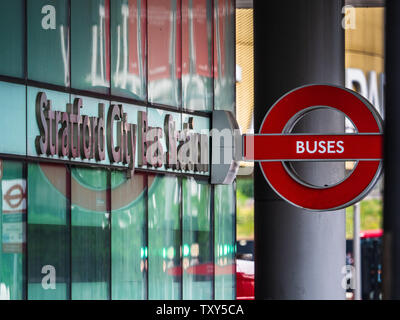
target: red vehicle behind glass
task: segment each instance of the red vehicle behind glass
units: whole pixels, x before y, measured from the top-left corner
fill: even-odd
[[[236,273],[236,292],[238,300],[254,300],[255,296],[254,291],[254,240],[241,240],[237,242],[237,250]]]

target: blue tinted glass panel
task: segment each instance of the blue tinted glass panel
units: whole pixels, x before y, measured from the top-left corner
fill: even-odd
[[[28,218],[28,299],[39,300],[64,300],[69,298],[70,271],[69,210],[69,173],[65,166],[52,164],[28,164],[28,197],[29,201]],[[47,201],[42,201],[46,197]]]
[[[160,299],[164,300],[181,299],[181,279],[182,275],[181,258],[181,235],[180,212],[180,189],[178,177],[166,176],[148,176],[148,226],[149,248],[148,252],[149,266],[148,284],[149,288],[149,299]]]
[[[212,0],[182,0],[182,103],[184,108],[192,110],[211,111],[213,102],[212,56],[213,58],[212,45]]]
[[[101,169],[77,168],[71,168],[71,231],[72,245],[71,250],[72,254],[71,269],[72,287],[71,298],[76,300],[87,299],[103,300],[110,299],[110,223],[110,205],[108,196],[109,172]]]
[[[24,0],[1,0],[0,5],[0,74],[15,77],[24,78],[25,66],[24,68],[25,62],[25,17]]]
[[[93,91],[103,93],[108,93],[110,84],[110,28],[109,24],[110,10],[110,0],[71,0],[71,67],[72,87],[78,89]]]
[[[183,243],[182,247],[183,287],[183,299],[195,300],[209,300],[213,298],[213,283],[214,271],[212,247],[211,210],[211,186],[206,183],[198,181],[192,178],[185,178],[182,183],[183,211]]]
[[[231,49],[235,47],[235,25],[234,10],[235,4],[233,0],[215,0],[214,3],[214,96],[214,108],[217,110],[226,110],[234,112],[235,110],[235,50]]]
[[[235,193],[235,189],[234,185],[215,185],[215,202],[214,213],[215,217],[214,223],[215,231],[215,299],[220,300],[232,300],[236,298],[236,276],[235,253],[236,249],[235,242],[236,237],[235,204],[236,200]]]
[[[69,17],[68,0],[63,0],[50,2],[47,0],[27,0],[28,20],[28,78],[34,80],[64,86],[69,86],[70,81],[69,76],[69,59],[70,55],[69,51],[70,47],[69,34]]]
[[[1,240],[0,257],[0,300],[18,300],[25,299],[26,295],[25,288],[25,259],[26,231],[25,233],[26,217],[26,181],[23,174],[24,168],[22,162],[13,162],[0,160],[2,176],[0,184],[1,198],[0,209],[0,236]]]
[[[113,0],[111,3],[111,35],[112,45],[111,49],[112,65],[112,76],[111,80],[112,86],[111,91],[113,95],[121,96],[145,101],[147,96],[146,69],[146,32],[147,28],[146,21],[146,0]]]
[[[112,213],[111,217],[112,221],[112,239],[112,299],[129,299],[142,300],[147,298],[147,240],[146,191],[147,187],[146,180],[146,176],[136,173],[133,178],[127,179],[124,172],[119,171],[114,171],[111,179],[112,187]]]
[[[148,0],[148,92],[148,98],[150,102],[155,103],[178,107],[181,107],[181,19],[180,0]]]
[[[0,153],[5,153],[22,155],[26,155],[26,86],[14,84],[4,82],[0,82],[0,95],[1,97],[0,108],[2,116],[0,118]]]

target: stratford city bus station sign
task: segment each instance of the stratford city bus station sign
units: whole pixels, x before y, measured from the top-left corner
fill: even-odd
[[[241,161],[259,161],[263,175],[272,189],[284,200],[296,206],[313,211],[325,211],[342,209],[359,201],[374,187],[382,171],[382,119],[374,107],[365,99],[357,93],[344,88],[326,85],[308,85],[294,90],[279,99],[268,111],[261,126],[260,133],[255,135],[241,135],[233,113],[226,111],[214,111],[209,118],[203,118],[213,126],[205,130],[195,130],[196,116],[187,115],[179,128],[172,113],[164,113],[163,126],[148,126],[148,111],[137,111],[136,123],[131,122],[122,104],[111,104],[106,111],[105,103],[98,103],[98,116],[85,116],[82,99],[76,97],[72,104],[67,104],[66,112],[53,110],[52,101],[48,100],[44,92],[38,92],[36,99],[36,119],[40,134],[35,137],[35,147],[38,156],[91,164],[103,164],[126,169],[128,178],[133,175],[135,168],[145,167],[149,169],[206,175],[210,176],[211,184],[231,184],[235,178]],[[338,183],[321,187],[310,184],[300,177],[289,163],[301,161],[356,161],[354,169],[345,179]],[[297,134],[292,132],[300,119],[312,111],[319,109],[329,109],[338,111],[349,119],[355,128],[355,133],[331,134]]]
[[[178,129],[172,115],[166,114],[164,121],[164,128],[149,126],[147,112],[139,110],[137,115],[138,123],[130,123],[127,115],[122,104],[111,104],[107,111],[104,103],[98,103],[98,116],[88,116],[83,113],[84,106],[81,98],[75,98],[73,104],[67,104],[66,112],[53,110],[52,101],[47,99],[46,93],[38,92],[36,99],[36,119],[40,134],[35,139],[35,146],[37,154],[42,157],[96,164],[107,164],[117,167],[126,167],[129,177],[134,173],[136,159],[139,166],[156,169],[161,168],[204,174],[209,171],[209,139],[208,134],[194,132],[193,117],[188,117],[188,122],[183,124],[183,130]],[[166,148],[165,152],[161,141],[165,136]]]

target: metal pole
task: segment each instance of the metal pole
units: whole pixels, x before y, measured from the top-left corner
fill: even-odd
[[[399,89],[400,83],[400,1],[396,0],[386,0],[386,23],[385,30],[386,34],[385,65],[386,80],[385,101],[385,111],[384,162],[384,234],[383,271],[382,275],[383,285],[383,295],[384,299],[400,299],[400,199],[399,197],[400,191],[400,128],[399,124],[400,118],[400,93]]]
[[[281,200],[269,187],[257,164],[254,173],[255,195],[255,293],[256,299],[345,299],[345,289],[342,285],[345,275],[342,271],[345,266],[345,211],[314,213],[295,207]],[[259,131],[260,125],[267,111],[282,95],[299,86],[316,83],[344,84],[344,31],[341,26],[343,2],[334,0],[288,0],[270,1],[254,0],[255,52],[255,105],[254,118],[255,132]],[[302,132],[344,133],[344,117],[331,111],[321,110],[307,119],[298,130]],[[328,178],[333,177],[337,181],[344,177],[344,163],[310,164],[295,167],[300,175],[311,182],[319,185],[334,182]]]
[[[354,300],[361,300],[362,285],[361,280],[361,253],[360,230],[360,203],[356,203],[353,207],[354,209],[353,214],[354,212],[353,221],[353,250],[354,272],[354,276],[353,274],[355,286],[354,291]]]

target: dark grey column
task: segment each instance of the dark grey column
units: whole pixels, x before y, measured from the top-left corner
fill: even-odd
[[[266,183],[257,163],[255,170],[255,289],[256,299],[345,299],[345,289],[341,286],[344,275],[342,271],[345,265],[345,217],[344,210],[333,212],[312,213],[289,205],[274,194]],[[344,31],[341,26],[342,14],[342,2],[335,0],[286,0],[272,1],[254,0],[255,55],[255,131],[258,132],[261,123],[267,111],[277,99],[292,89],[303,85],[317,83],[344,85]],[[323,185],[339,181],[344,177],[344,163],[309,163],[298,165],[296,169],[308,182]],[[329,133],[344,132],[344,117],[334,112],[323,110],[307,117],[296,130],[302,132],[320,132]]]
[[[400,1],[396,0],[393,1],[389,0],[386,3],[386,46],[385,69],[386,76],[385,107],[385,146],[384,157],[385,161],[384,166],[385,179],[384,184],[384,245],[383,278],[383,294],[385,299],[400,299],[400,188],[400,89]]]

